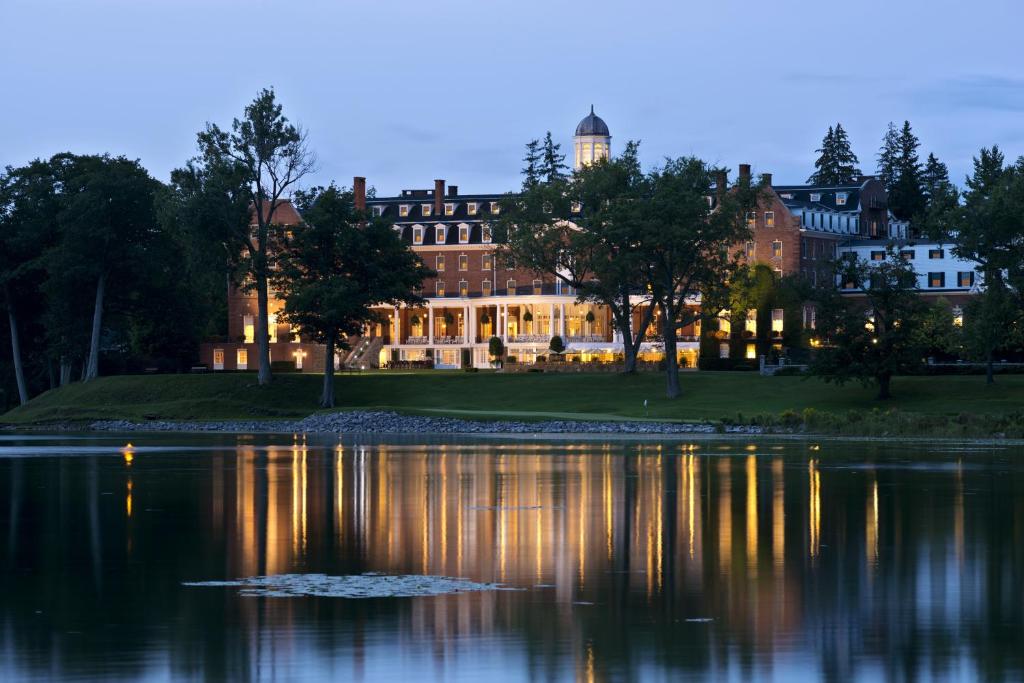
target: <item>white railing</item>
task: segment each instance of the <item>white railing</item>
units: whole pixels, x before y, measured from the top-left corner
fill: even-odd
[[[408,336],[405,342],[407,344],[428,344],[428,336]]]
[[[513,335],[509,337],[509,343],[546,343],[550,341],[550,336],[537,334],[523,334],[521,335]]]
[[[569,336],[566,338],[568,342],[579,343],[603,343],[609,341],[602,335],[592,334],[590,335],[583,335]]]
[[[435,336],[435,344],[442,345],[455,345],[464,343],[464,338],[461,336]]]

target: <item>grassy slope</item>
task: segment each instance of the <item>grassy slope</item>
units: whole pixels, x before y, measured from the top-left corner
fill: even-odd
[[[995,414],[1019,410],[1024,403],[1024,376],[1000,376],[995,386],[986,387],[983,377],[900,377],[892,384],[896,399],[883,403],[873,400],[874,390],[856,385],[839,387],[797,377],[764,378],[752,373],[687,372],[682,376],[683,398],[675,402],[663,399],[663,375],[652,373],[630,377],[600,374],[498,374],[433,371],[424,373],[370,373],[337,377],[338,408],[381,408],[472,417],[583,418],[645,417],[644,398],[650,402],[646,415],[653,419],[692,420],[771,414],[811,407],[831,412],[880,407],[930,414],[960,413]],[[104,378],[90,384],[77,384],[44,394],[27,405],[0,416],[0,423],[22,424],[66,420],[121,418],[221,419],[261,417],[301,417],[315,411],[321,377],[313,375],[279,375],[268,389],[256,386],[254,373],[207,375],[128,376]]]

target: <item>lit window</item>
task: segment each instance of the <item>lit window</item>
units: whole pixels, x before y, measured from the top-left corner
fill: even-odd
[[[245,315],[243,318],[243,323],[244,343],[254,343],[255,339],[254,322],[254,317],[251,315]]]
[[[958,287],[972,287],[974,283],[974,275],[975,275],[973,271],[969,271],[965,272],[958,272]]]
[[[403,217],[407,217],[410,212],[411,206],[407,204],[403,204],[399,206],[399,216]]]
[[[816,329],[816,308],[813,306],[803,306],[803,325],[805,329]]]
[[[932,288],[940,288],[945,286],[945,272],[930,272],[928,275],[928,285]]]
[[[459,295],[462,297],[468,297],[469,290],[468,289],[468,282],[465,280],[459,280]]]
[[[838,192],[836,195],[836,206],[845,206],[847,202],[847,193],[843,192]]]
[[[539,279],[535,279],[532,284],[533,288],[533,292],[536,296],[542,294],[542,281]]]
[[[755,257],[755,242],[751,241],[747,241],[745,244],[745,255],[748,260],[753,260]]]
[[[952,310],[953,321],[953,325],[959,327],[963,327],[963,309],[959,306],[955,306]]]
[[[224,370],[224,349],[213,349],[213,370]]]
[[[492,254],[487,253],[482,255],[482,271],[489,271],[493,269],[494,265],[493,258]]]
[[[871,261],[883,261],[885,258],[885,251],[871,251],[870,256]]]
[[[236,365],[237,369],[242,370],[246,370],[248,365],[247,359],[248,357],[247,353],[247,349],[241,348],[237,349],[236,356]]]
[[[421,204],[421,215],[425,217],[429,217],[432,213],[432,208],[433,208],[431,204]]]
[[[378,217],[382,216],[384,210],[384,206],[373,206],[372,209],[373,216]]]
[[[756,212],[746,212],[746,222],[748,227],[754,228],[756,224]]]
[[[813,202],[820,202],[821,200],[821,194],[819,193],[811,193],[810,196],[810,201]]]
[[[915,250],[904,250],[900,252],[900,255],[904,260],[909,261],[913,260],[915,257]]]
[[[756,335],[757,331],[757,313],[756,309],[750,309],[747,311],[744,330],[751,335]]]
[[[468,215],[473,216],[477,215],[479,207],[478,203],[474,202],[469,202],[467,205],[467,209]]]
[[[460,254],[458,260],[458,267],[459,271],[468,271],[468,256],[465,254]]]
[[[773,211],[767,211],[764,215],[765,226],[770,228],[775,226],[775,215]]]
[[[269,339],[270,343],[277,343],[277,314],[268,314],[268,331]]]
[[[771,328],[773,336],[779,336],[783,333],[784,317],[784,313],[783,309],[772,309],[772,315]]]
[[[730,311],[726,310],[722,310],[719,314],[719,331],[725,333],[726,335],[731,334],[731,326]]]
[[[442,280],[437,280],[435,288],[437,298],[438,297],[445,297],[445,284]]]
[[[719,357],[722,359],[728,359],[730,354],[729,344],[724,342],[719,344]]]
[[[481,226],[481,241],[484,243],[492,243],[492,232],[490,226]]]
[[[459,225],[459,243],[465,244],[469,242],[470,230],[469,226],[464,224]]]
[[[941,249],[930,249],[928,252],[928,259],[944,259],[944,250],[940,248]]]
[[[436,256],[436,265],[435,270],[438,272],[445,272],[445,257],[442,253]]]
[[[490,202],[490,211],[492,215],[498,215],[500,212],[500,206],[498,202]]]
[[[571,201],[571,213],[580,213],[582,209],[581,201]]]
[[[491,296],[492,292],[492,283],[490,279],[486,279],[482,281],[482,296]]]
[[[414,226],[412,234],[413,236],[413,245],[422,245],[423,241],[424,229],[422,226]]]
[[[435,226],[435,244],[444,244],[446,240],[445,230],[445,226]]]
[[[454,215],[455,211],[455,203],[445,203],[444,208],[444,213],[446,216],[450,216]]]
[[[775,258],[782,258],[782,249],[783,245],[781,241],[772,241],[772,256]]]
[[[506,291],[508,295],[512,295],[516,294],[517,286],[516,280],[512,279],[508,279],[506,285]]]
[[[749,360],[756,359],[756,345],[752,343],[747,343],[745,350],[745,358]]]

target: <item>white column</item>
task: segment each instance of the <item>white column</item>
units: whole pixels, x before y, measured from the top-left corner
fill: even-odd
[[[428,322],[428,344],[433,345],[434,341],[434,315],[432,306],[432,302],[428,302],[427,310]]]
[[[393,310],[392,333],[392,345],[396,345],[399,344],[399,310],[396,306]]]
[[[553,337],[556,333],[555,322],[555,306],[553,302],[549,306],[549,336]]]
[[[560,306],[560,316],[559,323],[560,335],[564,341],[566,332],[565,319],[565,305],[563,302]]]
[[[507,342],[507,337],[508,315],[507,304],[501,303],[503,304],[499,304],[499,315],[501,323],[499,338],[504,342]]]

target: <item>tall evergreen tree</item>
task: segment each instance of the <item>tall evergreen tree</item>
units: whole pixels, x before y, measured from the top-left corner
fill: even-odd
[[[542,159],[540,168],[542,179],[549,184],[557,182],[565,179],[568,166],[564,163],[565,155],[560,152],[561,145],[553,142],[552,136],[550,131],[548,131],[543,142]]]
[[[523,189],[527,190],[537,185],[541,178],[541,171],[540,166],[543,159],[543,153],[540,147],[540,140],[534,139],[526,144],[526,152],[523,159],[525,166],[521,171],[523,177],[522,184]]]
[[[915,218],[917,232],[931,239],[942,240],[948,239],[957,222],[955,212],[959,205],[960,191],[950,182],[946,165],[937,159],[934,154],[929,154],[922,175],[922,183],[924,199],[924,208],[922,214]]]
[[[816,185],[840,185],[853,183],[861,172],[858,166],[859,160],[852,150],[849,136],[838,122],[834,128],[830,126],[822,142],[822,146],[817,150],[819,157],[815,163],[816,172],[808,179],[808,183]]]
[[[990,148],[982,148],[978,156],[973,158],[973,173],[965,179],[966,189],[965,194],[965,200],[968,204],[980,202],[989,197],[997,185],[1004,172],[1004,156],[998,145],[994,145]]]
[[[877,156],[878,162],[876,174],[888,190],[897,177],[897,162],[899,155],[899,130],[894,123],[889,122],[882,145]]]

